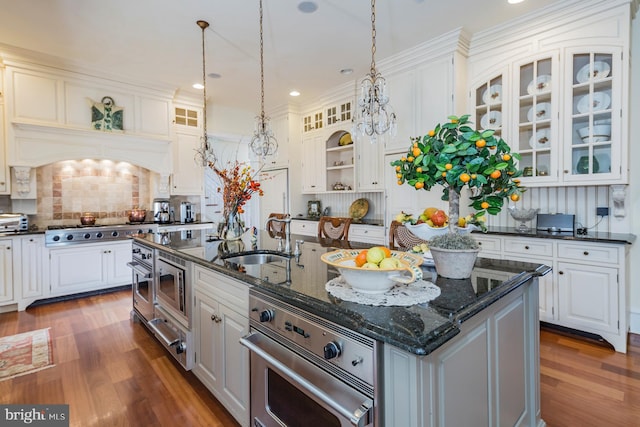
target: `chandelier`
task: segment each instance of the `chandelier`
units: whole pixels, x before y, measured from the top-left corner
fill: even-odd
[[[356,138],[366,136],[370,137],[371,143],[376,143],[377,137],[389,132],[390,136],[395,136],[397,128],[396,121],[396,116],[393,109],[389,103],[389,98],[385,78],[377,71],[375,62],[376,42],[375,15],[375,0],[371,0],[372,44],[372,50],[370,72],[362,81],[357,105],[358,107],[354,131]]]
[[[207,133],[207,100],[206,77],[205,43],[205,29],[209,27],[209,23],[203,20],[199,20],[195,23],[202,29],[202,75],[203,97],[203,134],[201,138],[201,143],[196,152],[194,158],[196,163],[205,167],[217,161],[213,151],[210,140]]]
[[[261,109],[260,113],[256,118],[255,130],[250,143],[250,147],[253,153],[263,159],[268,156],[275,155],[278,148],[278,144],[269,123],[270,119],[265,115],[264,104],[264,80],[263,39],[263,9],[262,0],[260,0],[259,5],[260,33],[260,66],[261,100]]]

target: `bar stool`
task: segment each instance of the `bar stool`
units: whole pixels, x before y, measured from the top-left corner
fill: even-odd
[[[336,240],[348,240],[348,234],[352,219],[350,218],[338,217],[322,216],[319,221],[318,226],[318,237],[321,238]]]

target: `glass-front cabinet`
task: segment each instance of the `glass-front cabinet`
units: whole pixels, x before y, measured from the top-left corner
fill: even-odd
[[[621,179],[622,148],[620,118],[621,114],[620,65],[621,51],[607,49],[588,52],[570,52],[566,59],[566,69],[569,74],[566,80],[568,88],[565,106],[566,116],[565,127],[564,180],[569,181],[581,182],[588,181],[613,181]]]
[[[496,135],[502,135],[503,105],[504,96],[503,91],[503,80],[502,73],[476,87],[475,92],[475,119],[476,127],[483,129],[492,129],[496,131]]]
[[[558,79],[557,73],[558,56],[556,55],[544,56],[515,65],[515,91],[516,89],[515,105],[516,127],[511,145],[513,149],[521,154],[520,168],[523,172],[522,179],[525,184],[534,179],[538,182],[558,180],[558,156],[562,149],[557,130],[558,116],[558,91],[555,87]]]

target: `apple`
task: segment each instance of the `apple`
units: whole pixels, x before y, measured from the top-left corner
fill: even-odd
[[[447,217],[446,213],[442,210],[438,210],[433,214],[432,214],[430,219],[433,223],[435,227],[443,227],[446,221],[447,221]]]
[[[386,258],[381,261],[379,265],[380,270],[381,269],[394,269],[402,267],[400,261],[396,258],[390,257],[391,258]]]
[[[377,247],[371,247],[367,252],[366,259],[367,263],[372,263],[376,265],[377,266],[384,258],[385,260],[386,255],[385,251],[381,248]],[[365,265],[363,267],[367,265],[365,263]]]
[[[368,262],[367,262],[360,268],[367,269],[379,269],[379,267],[376,263]]]

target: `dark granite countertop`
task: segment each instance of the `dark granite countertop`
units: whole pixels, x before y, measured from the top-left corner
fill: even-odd
[[[520,237],[528,237],[563,240],[606,243],[631,244],[635,242],[636,236],[630,233],[621,233],[595,232],[589,231],[585,234],[579,234],[576,232],[558,232],[536,231],[534,228],[527,232],[518,231],[516,228],[510,227],[489,226],[486,234],[506,235]],[[474,231],[474,233],[483,233],[480,231]]]
[[[352,220],[352,224],[359,224],[377,226],[384,226],[384,219],[380,218],[379,219],[371,218],[364,218],[357,220]],[[295,220],[310,221],[318,221],[320,217],[312,217],[299,216],[291,218]],[[335,215],[339,217],[342,216],[349,216],[347,215]]]
[[[213,230],[195,230],[190,232],[165,233],[165,235],[141,235],[133,238],[139,241],[180,256],[195,263],[238,279],[290,304],[365,335],[418,355],[429,354],[459,333],[458,325],[518,287],[523,285],[536,276],[543,275],[551,270],[545,265],[481,258],[477,260],[474,274],[470,280],[454,280],[438,277],[432,267],[423,267],[424,279],[433,281],[441,290],[441,295],[431,302],[408,307],[390,306],[370,306],[341,300],[329,294],[325,289],[326,282],[339,274],[320,260],[321,253],[336,250],[331,241],[321,241],[313,237],[292,235],[292,241],[302,240],[302,255],[298,258],[261,265],[238,266],[233,264],[225,264],[217,254],[222,243],[215,239]],[[274,250],[278,243],[264,232],[258,234],[256,242],[252,242],[248,235],[242,243],[241,250],[261,249]],[[268,277],[274,269],[282,269],[280,280],[288,270],[289,282],[272,283]],[[352,248],[372,246],[350,242]]]

